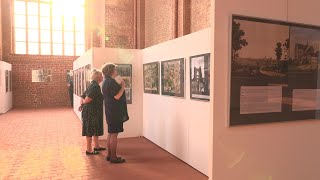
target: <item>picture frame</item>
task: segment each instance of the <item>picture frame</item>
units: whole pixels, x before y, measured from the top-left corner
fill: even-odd
[[[9,71],[9,92],[12,92],[12,71]]]
[[[91,81],[91,64],[89,64],[85,66],[86,78],[85,79],[86,83],[86,87],[87,89]]]
[[[196,100],[209,101],[210,101],[210,53],[205,53],[207,54],[202,54],[190,57],[190,99]]]
[[[9,71],[7,70],[5,70],[5,86],[6,92],[9,92]]]
[[[161,91],[162,95],[169,96],[177,97],[181,98],[185,98],[185,59],[183,58],[179,58],[177,59],[169,60],[161,62]]]
[[[127,103],[128,104],[132,104],[133,102],[132,94],[133,96],[132,87],[132,64],[115,64],[116,66],[117,72],[118,70],[118,75],[120,75],[125,82],[126,84],[125,92]]]
[[[144,86],[144,93],[155,94],[160,94],[160,63],[158,62],[153,62],[151,63],[143,64],[143,74],[144,80],[143,78]]]
[[[231,47],[230,55],[231,59],[230,106],[230,116],[229,125],[234,126],[267,123],[295,121],[300,120],[315,120],[319,119],[320,111],[317,95],[320,91],[317,84],[318,80],[318,73],[320,58],[319,54],[320,38],[320,27],[316,26],[261,18],[234,15],[232,16]]]

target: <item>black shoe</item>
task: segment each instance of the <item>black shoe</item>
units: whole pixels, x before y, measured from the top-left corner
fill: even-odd
[[[112,160],[111,159],[111,157],[107,156],[106,159],[108,161]],[[116,157],[119,159],[120,158],[121,160],[121,157]]]
[[[110,159],[110,162],[113,163],[122,163],[126,162],[125,159],[123,159],[119,157],[120,158],[114,159]]]
[[[90,152],[86,151],[86,155],[96,155],[100,153],[98,151],[94,151]]]
[[[103,151],[107,149],[103,147],[97,147],[99,148],[94,148],[94,151]]]

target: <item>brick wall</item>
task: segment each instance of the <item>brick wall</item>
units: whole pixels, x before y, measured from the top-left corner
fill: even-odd
[[[105,32],[106,38],[105,43],[105,47],[114,48],[127,48],[131,49],[136,48],[135,37],[135,10],[134,12],[135,6],[135,0],[105,0]]]
[[[14,107],[52,107],[69,106],[70,104],[66,79],[66,71],[72,69],[72,62],[76,57],[40,56],[11,55],[10,54],[8,61],[12,64],[13,80],[13,101]],[[50,69],[52,74],[52,82],[46,82],[32,83],[32,70],[36,70],[39,69]]]
[[[210,13],[211,1],[209,0],[190,0],[190,5],[191,9],[190,16],[191,16],[190,21],[191,24],[190,25],[191,33],[194,32],[210,27]]]
[[[175,5],[175,0],[146,0],[145,3],[145,46],[147,47],[163,42],[176,38],[174,37],[174,33]]]
[[[179,37],[210,27],[210,0],[145,0],[145,47],[147,47]]]
[[[66,71],[72,69],[73,61],[78,57],[48,56],[17,55],[12,54],[12,48],[13,44],[11,39],[12,37],[12,23],[11,8],[12,10],[11,0],[1,0],[3,9],[2,14],[2,43],[6,45],[3,47],[3,60],[12,64],[13,72],[12,70],[13,82],[13,107],[45,107],[68,106],[70,105],[67,89],[68,89],[66,81]],[[41,69],[52,69],[52,82],[44,83],[32,83],[32,70]]]

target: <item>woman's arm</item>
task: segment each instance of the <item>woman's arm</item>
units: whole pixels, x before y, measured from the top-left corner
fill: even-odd
[[[80,111],[81,112],[83,108],[83,105],[91,102],[92,100],[92,98],[86,97],[85,99],[81,98],[80,104],[80,108],[79,106],[78,111]]]
[[[86,104],[90,103],[93,99],[89,97],[87,97],[83,100],[82,98],[82,103],[80,104]]]
[[[125,83],[123,80],[121,83],[121,88],[117,95],[113,97],[117,100],[119,100],[123,94],[125,89]]]

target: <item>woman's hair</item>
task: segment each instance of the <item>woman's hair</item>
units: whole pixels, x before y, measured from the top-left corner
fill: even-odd
[[[94,80],[98,80],[99,76],[103,73],[101,71],[97,69],[93,69],[91,73],[91,79]]]
[[[102,72],[105,77],[110,76],[114,73],[116,66],[115,64],[111,63],[107,63],[103,65],[102,68]]]

